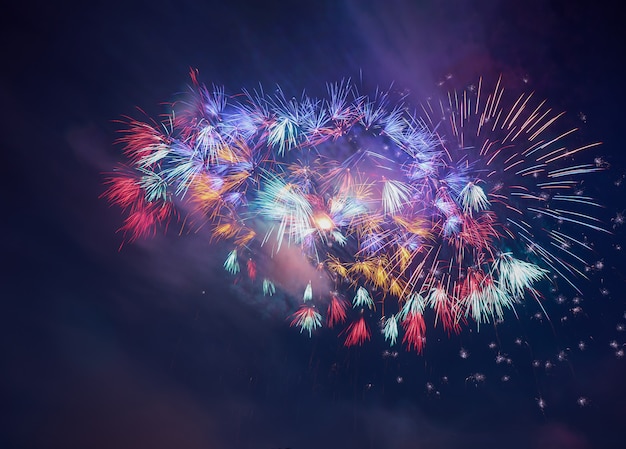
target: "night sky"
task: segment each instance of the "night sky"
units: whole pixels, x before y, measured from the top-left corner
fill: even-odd
[[[187,90],[190,68],[198,68],[201,81],[225,86],[227,93],[279,84],[288,92],[324,92],[326,83],[352,77],[367,86],[397,86],[417,100],[438,93],[437,84],[448,77],[462,85],[500,73],[513,86],[526,85],[559,110],[565,110],[585,141],[604,141],[599,153],[612,169],[587,181],[606,207],[601,216],[611,230],[611,218],[626,210],[624,185],[617,185],[624,174],[624,32],[618,6],[604,7],[601,2],[461,0],[457,1],[345,0],[282,2],[163,0],[149,2],[97,1],[81,2],[29,2],[3,10],[0,92],[3,163],[2,177],[1,363],[2,407],[0,446],[15,448],[360,448],[622,448],[626,443],[626,358],[619,359],[609,342],[624,343],[626,335],[616,328],[624,318],[624,253],[614,248],[625,242],[619,226],[613,236],[597,235],[596,253],[606,267],[583,285],[586,315],[573,325],[561,326],[558,306],[547,293],[547,308],[554,313],[554,327],[533,322],[525,311],[507,322],[499,337],[508,342],[523,334],[532,348],[510,352],[515,364],[506,383],[487,346],[494,337],[488,330],[439,341],[422,356],[401,351],[397,357],[384,356],[381,339],[361,348],[346,349],[331,331],[309,338],[288,325],[295,303],[283,294],[273,302],[231,283],[222,269],[226,246],[210,243],[206,233],[159,232],[154,238],[122,245],[122,212],[101,200],[106,176],[122,158],[118,120],[123,116],[160,116],[177,93]],[[532,359],[551,360],[561,348],[570,349],[567,361],[549,369],[532,369]],[[590,344],[585,352],[570,346],[582,338]],[[460,346],[472,352],[468,359],[459,358]],[[485,374],[486,382],[475,382],[475,373]]]

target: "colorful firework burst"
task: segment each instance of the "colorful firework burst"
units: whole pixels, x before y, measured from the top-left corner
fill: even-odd
[[[441,325],[448,333],[457,333],[467,326],[498,322],[513,314],[516,306],[529,298],[541,304],[540,282],[565,282],[577,291],[576,279],[585,278],[585,253],[593,251],[585,232],[607,232],[593,213],[601,205],[578,190],[583,176],[605,169],[602,163],[576,163],[577,154],[598,146],[599,142],[570,148],[567,143],[577,129],[555,132],[561,113],[555,112],[526,92],[509,100],[499,79],[491,90],[479,85],[449,93],[444,101],[427,101],[414,113],[402,99],[395,101],[391,93],[378,90],[371,96],[363,95],[348,81],[328,85],[327,98],[289,98],[279,89],[271,96],[258,90],[228,97],[223,88],[201,86],[193,72],[191,93],[185,101],[173,105],[170,114],[159,123],[129,120],[122,139],[130,163],[112,176],[105,197],[129,212],[122,229],[130,241],[150,234],[177,216],[176,210],[191,210],[189,221],[207,226],[213,239],[227,241],[232,247],[224,256],[224,267],[231,276],[245,276],[267,296],[273,295],[277,286],[271,264],[256,262],[274,257],[287,247],[297,248],[326,282],[303,282],[302,301],[290,324],[310,334],[325,323],[330,327],[345,325],[345,346],[359,345],[371,339],[371,321],[380,321],[381,333],[391,346],[400,340],[409,350],[423,351],[428,327]],[[320,311],[327,310],[325,321]]]

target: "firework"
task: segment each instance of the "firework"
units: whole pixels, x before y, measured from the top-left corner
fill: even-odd
[[[380,321],[381,333],[391,346],[400,339],[407,348],[422,352],[429,326],[441,325],[449,333],[458,333],[466,326],[504,321],[527,298],[541,302],[540,284],[562,280],[578,291],[576,281],[584,276],[585,254],[591,250],[585,232],[603,232],[603,226],[593,215],[599,204],[579,190],[583,176],[605,169],[602,164],[576,162],[574,158],[600,143],[571,147],[566,144],[577,129],[556,132],[562,112],[555,112],[526,92],[509,100],[500,80],[489,90],[483,84],[448,93],[444,100],[425,102],[413,113],[402,99],[395,101],[391,92],[376,91],[373,96],[363,95],[348,81],[328,85],[327,98],[289,98],[279,89],[272,95],[254,91],[227,97],[223,88],[207,88],[192,74],[191,92],[185,100],[173,105],[170,114],[158,124],[129,120],[122,139],[130,163],[111,177],[106,197],[129,213],[122,229],[130,240],[153,234],[157,228],[178,217],[176,210],[191,211],[184,221],[208,228],[213,241],[221,240],[232,246],[224,255],[224,268],[232,277],[245,278],[264,295],[273,296],[278,286],[270,260],[288,247],[297,248],[330,288],[321,292],[315,280],[303,280],[300,304],[290,323],[310,335],[325,322],[330,328],[348,322],[344,334],[346,346],[359,345],[370,339],[370,323]],[[325,321],[318,310],[327,310]]]

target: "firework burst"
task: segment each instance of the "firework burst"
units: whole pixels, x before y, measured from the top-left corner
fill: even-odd
[[[585,277],[585,253],[592,251],[585,232],[604,232],[594,212],[600,205],[578,191],[582,177],[605,168],[600,164],[576,162],[576,157],[600,143],[570,147],[567,143],[577,129],[555,132],[561,115],[526,93],[510,99],[499,81],[488,90],[480,79],[477,86],[448,93],[444,100],[425,102],[414,112],[388,92],[376,91],[373,96],[363,95],[348,81],[328,85],[327,98],[290,98],[279,89],[272,95],[254,91],[231,97],[221,88],[208,89],[193,76],[189,99],[172,106],[172,112],[159,124],[129,120],[122,139],[130,164],[112,176],[105,197],[129,213],[122,229],[130,240],[149,235],[172,219],[183,204],[190,211],[189,222],[208,227],[213,238],[232,245],[222,264],[230,276],[247,277],[265,296],[274,296],[277,286],[271,263],[256,263],[260,257],[271,259],[287,247],[296,247],[331,288],[320,292],[315,281],[303,281],[300,307],[293,314],[291,324],[310,334],[325,323],[330,327],[342,325],[346,346],[359,345],[370,339],[372,322],[379,321],[383,336],[391,346],[400,341],[409,349],[422,352],[429,326],[441,325],[449,333],[457,333],[473,322],[477,326],[505,320],[527,297],[540,302],[538,284],[564,281],[577,291],[577,280]]]

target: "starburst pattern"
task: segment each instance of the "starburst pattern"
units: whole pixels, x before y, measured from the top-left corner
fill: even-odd
[[[499,79],[492,89],[486,89],[481,79],[476,87],[449,92],[445,100],[423,102],[419,113],[410,113],[403,98],[395,102],[392,92],[377,90],[373,96],[363,95],[348,80],[328,85],[328,98],[288,97],[280,88],[272,96],[260,91],[229,97],[222,88],[200,85],[194,72],[189,99],[177,104],[161,124],[129,120],[122,139],[130,163],[112,176],[105,197],[128,212],[122,229],[130,240],[145,237],[177,217],[176,210],[191,210],[184,223],[198,223],[209,229],[212,240],[232,244],[223,266],[232,277],[246,277],[268,297],[277,292],[271,260],[287,247],[298,249],[332,291],[321,291],[314,280],[304,280],[300,307],[293,316],[292,324],[311,334],[325,322],[330,328],[347,322],[345,345],[360,345],[371,338],[369,320],[380,319],[383,336],[393,346],[401,336],[406,348],[422,352],[430,322],[454,334],[473,322],[477,326],[505,320],[527,297],[540,302],[539,286],[559,278],[577,290],[577,282],[585,277],[586,256],[592,251],[586,232],[607,232],[593,211],[601,206],[580,190],[582,177],[606,168],[601,164],[580,162],[576,159],[600,143],[567,146],[577,129],[557,129],[562,114],[533,99],[533,93],[509,97]],[[326,303],[326,321],[315,306]],[[239,260],[247,261],[242,273]]]

